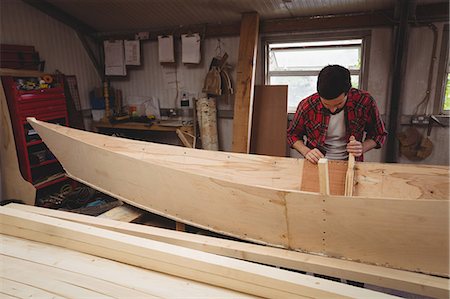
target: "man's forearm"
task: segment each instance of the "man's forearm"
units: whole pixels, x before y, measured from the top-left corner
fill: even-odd
[[[303,143],[304,142],[299,140],[295,142],[292,147],[296,150],[301,154],[304,156],[306,156],[306,155],[310,149]]]
[[[363,153],[367,152],[372,149],[376,147],[377,143],[374,140],[370,139],[366,139],[362,144],[363,149]]]

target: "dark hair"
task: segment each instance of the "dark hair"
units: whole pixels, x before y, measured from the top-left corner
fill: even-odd
[[[339,65],[328,65],[321,70],[318,77],[317,86],[317,90],[320,97],[327,100],[334,99],[343,93],[347,93],[351,88],[351,84],[350,71],[346,68]]]

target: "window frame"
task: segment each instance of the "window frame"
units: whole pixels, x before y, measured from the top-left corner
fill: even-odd
[[[368,82],[369,66],[370,54],[371,32],[370,30],[363,30],[361,31],[331,32],[312,33],[291,35],[270,36],[262,38],[262,43],[264,47],[263,56],[264,65],[263,72],[263,80],[265,85],[269,85],[269,44],[278,43],[312,42],[326,41],[345,40],[360,39],[362,40],[361,47],[361,65],[359,73],[359,88],[367,91]],[[302,73],[307,74],[308,71],[293,71],[297,74]],[[351,75],[358,75],[355,71],[350,70]],[[288,70],[284,74],[290,73]],[[318,74],[314,71],[313,71],[314,75]],[[288,114],[293,114],[293,112],[288,112]]]
[[[449,24],[444,24],[442,31],[442,37],[438,71],[437,75],[436,84],[435,98],[434,105],[434,114],[446,115],[450,115],[450,110],[444,110],[444,99],[446,87],[447,79],[447,72],[449,61]]]

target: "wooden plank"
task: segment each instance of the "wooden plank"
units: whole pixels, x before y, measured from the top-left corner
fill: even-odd
[[[42,77],[45,75],[49,75],[49,73],[39,72],[41,71],[27,70],[12,69],[4,68],[0,68],[0,76],[8,76],[27,77]]]
[[[351,197],[353,195],[354,179],[355,155],[354,157],[354,155],[350,153],[349,155],[348,162],[348,166],[346,174],[345,182],[345,186],[344,195],[347,196]]]
[[[9,112],[3,86],[0,79],[0,177],[1,181],[0,196],[0,200],[12,199],[22,200],[25,204],[35,205],[36,190],[34,186],[23,178],[20,171],[16,148],[14,136]]]
[[[287,142],[286,143],[287,127],[287,96],[288,90],[286,85],[272,85],[270,86],[255,86],[255,96],[253,106],[253,110],[251,136],[251,145],[250,152],[253,153],[274,156],[286,156]]]
[[[120,221],[126,222],[130,222],[138,218],[147,212],[127,204],[122,205],[114,208],[106,212],[99,215],[98,217],[103,218]]]
[[[355,262],[297,252],[276,248],[204,236],[184,233],[170,230],[129,223],[120,223],[116,221],[54,210],[15,204],[10,204],[6,207],[86,224],[127,234],[200,250],[207,252],[285,268],[331,276],[370,284],[378,286],[436,298],[449,298],[450,288],[448,279],[416,273],[363,264]]]
[[[386,164],[365,162],[355,164],[354,179],[354,186],[353,195],[357,196],[375,198],[393,198],[413,200],[416,199],[426,199],[449,200],[450,179],[448,167],[435,165],[393,164]],[[349,164],[345,161],[328,161],[330,177],[330,189],[331,195],[344,195],[345,191],[345,179]],[[319,183],[317,179],[318,171],[318,166],[305,161],[303,167],[301,183],[301,190],[311,192],[319,192]]]
[[[330,192],[331,195],[344,195],[345,172],[347,168],[347,163],[344,161],[328,161],[329,180]],[[320,186],[318,178],[319,176],[319,169],[317,165],[305,160],[303,169],[302,174],[301,187],[301,191],[314,192],[320,193]]]
[[[232,152],[249,153],[250,147],[250,137],[252,118],[252,113],[254,90],[255,73],[258,42],[259,20],[259,15],[255,12],[251,13],[245,13],[242,15],[241,24],[238,62],[237,67],[237,71],[236,88],[234,110]]]
[[[439,200],[411,200],[353,197],[350,201],[346,197],[336,196],[307,197],[292,193],[285,197],[288,222],[290,246],[314,253],[320,253],[330,257],[335,257],[388,267],[449,277],[449,201]]]
[[[365,163],[357,163],[355,170],[355,179],[356,183],[354,192],[354,196],[377,197],[385,198],[390,197],[412,200],[417,199],[426,199],[449,200],[449,191],[450,187],[449,168],[445,166],[432,165],[396,164],[386,164],[363,162]]]
[[[372,296],[391,298],[390,296],[333,282],[279,269],[224,257],[168,244],[132,236],[71,222],[7,208],[0,207],[1,222],[0,231],[5,234],[60,246],[157,271],[243,292],[254,295],[270,298],[320,298],[324,297],[345,298],[360,298]]]
[[[320,190],[320,194],[325,195],[330,195],[329,173],[328,164],[328,159],[322,158],[318,161],[319,178],[318,176],[318,178]]]
[[[255,298],[252,296],[190,280],[136,267],[110,260],[64,248],[4,235],[0,235],[0,241],[2,245],[0,249],[0,261],[2,265],[0,271],[1,291],[9,293],[13,296],[24,298],[105,298],[180,298],[188,295],[194,298]]]

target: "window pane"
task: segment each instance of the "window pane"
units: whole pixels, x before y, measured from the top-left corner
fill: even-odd
[[[312,47],[323,46],[344,45],[359,45],[362,43],[362,39],[354,39],[350,40],[337,40],[321,41],[301,42],[279,43],[272,43],[269,45],[269,49],[281,48],[296,47]]]
[[[447,75],[447,80],[445,93],[444,106],[444,110],[450,110],[450,74]]]
[[[276,77],[274,76],[270,78],[270,85],[288,85],[288,112],[295,112],[298,104],[301,100],[312,94],[316,92],[317,76],[278,76]]]
[[[272,50],[269,59],[269,71],[298,70],[319,70],[330,64],[338,64],[351,69],[359,69],[360,65],[360,47],[350,48],[331,47],[329,48],[319,48],[297,49]]]
[[[295,113],[297,107],[299,102],[305,98],[317,92],[317,76],[270,76],[270,85],[288,85],[288,113]],[[359,76],[351,76],[352,87],[357,88],[359,87]]]

